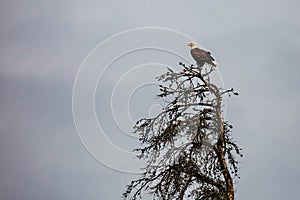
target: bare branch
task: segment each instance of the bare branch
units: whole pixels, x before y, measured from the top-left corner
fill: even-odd
[[[231,136],[232,125],[224,121],[222,110],[223,103],[221,98],[225,94],[238,94],[232,89],[222,90],[209,81],[209,75],[213,72],[215,68],[210,68],[202,73],[203,69],[192,65],[190,66],[180,63],[183,68],[181,72],[176,72],[169,68],[167,72],[156,79],[164,83],[159,87],[161,92],[158,96],[164,99],[165,104],[163,111],[153,118],[145,118],[138,121],[134,127],[134,133],[140,136],[141,147],[134,150],[139,153],[138,158],[146,160],[147,164],[141,177],[131,182],[123,194],[124,199],[133,199],[142,198],[142,193],[146,192],[152,195],[154,199],[175,199],[182,200],[188,197],[196,199],[219,199],[234,200],[234,191],[233,178],[239,178],[236,156],[242,156],[241,150],[233,140]]]

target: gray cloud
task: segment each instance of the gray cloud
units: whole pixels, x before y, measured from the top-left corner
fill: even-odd
[[[128,2],[104,1],[82,1],[2,1],[0,7],[0,100],[1,115],[0,154],[1,158],[0,171],[0,199],[119,199],[126,183],[132,179],[134,175],[117,172],[100,164],[86,152],[78,137],[73,123],[71,99],[73,82],[77,71],[84,58],[93,47],[111,35],[127,29],[146,26],[160,26],[177,30],[193,36],[214,54],[220,64],[220,70],[227,87],[234,87],[240,92],[241,96],[227,99],[227,116],[234,126],[234,133],[237,140],[244,148],[245,157],[241,165],[241,178],[237,192],[237,199],[293,199],[298,197],[297,181],[299,177],[299,156],[296,149],[299,145],[298,123],[299,119],[299,56],[300,50],[298,1],[250,1],[246,2],[232,1],[228,2],[212,1],[183,2],[165,1],[161,2],[151,1],[147,2],[135,1]],[[146,55],[141,55],[140,60],[129,57],[122,60],[129,65],[148,59]],[[110,137],[114,140],[119,139],[117,130],[107,118],[107,128],[115,131]],[[109,89],[113,83],[109,78],[104,82]],[[124,145],[131,150],[132,141],[128,140]],[[110,91],[108,88],[103,94],[109,95]],[[179,61],[171,60],[171,66]],[[134,102],[140,108],[141,102]],[[97,92],[97,97],[101,98],[101,94]],[[100,100],[98,109],[102,109]]]

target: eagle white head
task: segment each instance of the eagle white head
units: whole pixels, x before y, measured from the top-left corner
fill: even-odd
[[[191,47],[191,49],[193,49],[198,47],[197,44],[198,43],[192,42],[191,42],[186,45]]]

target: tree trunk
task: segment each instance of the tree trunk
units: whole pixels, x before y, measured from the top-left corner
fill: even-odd
[[[226,190],[228,198],[228,200],[234,200],[234,188],[233,181],[226,162],[225,153],[225,142],[224,123],[224,119],[223,121],[221,106],[222,108],[222,98],[219,90],[215,85],[206,83],[209,88],[209,89],[215,96],[217,100],[216,108],[216,114],[218,123],[218,127],[216,127],[219,133],[219,136],[217,144],[215,151],[217,155],[226,184]]]

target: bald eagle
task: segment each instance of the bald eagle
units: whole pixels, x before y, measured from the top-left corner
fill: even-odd
[[[191,42],[186,45],[191,47],[191,52],[190,50],[191,55],[197,63],[197,64],[199,67],[203,67],[205,63],[209,65],[216,66],[214,67],[218,66],[218,64],[211,55],[211,53],[202,49],[198,48],[196,43],[192,42]]]

